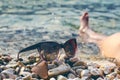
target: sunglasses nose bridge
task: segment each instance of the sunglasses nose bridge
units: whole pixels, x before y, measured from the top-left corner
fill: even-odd
[[[64,44],[61,43],[60,46],[62,48],[64,48]]]

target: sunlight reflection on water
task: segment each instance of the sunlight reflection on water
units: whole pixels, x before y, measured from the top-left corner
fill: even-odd
[[[30,1],[26,0],[0,0],[0,38],[1,42],[0,43],[1,47],[7,47],[5,46],[16,48],[15,44],[21,44],[18,49],[23,46],[24,43],[27,42],[27,44],[30,44],[38,42],[42,40],[42,36],[46,36],[54,40],[60,39],[65,39],[73,36],[70,35],[75,34],[77,35],[77,33],[80,23],[79,18],[81,14],[85,11],[88,11],[90,16],[90,27],[91,27],[96,31],[101,33],[110,34],[114,33],[115,32],[120,31],[120,13],[119,15],[120,11],[120,1],[118,0],[107,1],[107,0],[61,0],[28,0]],[[14,44],[9,44],[10,42],[14,42]],[[57,36],[52,37],[55,33]],[[64,32],[66,31],[65,35],[61,33],[65,33]],[[4,39],[3,37],[4,35]]]

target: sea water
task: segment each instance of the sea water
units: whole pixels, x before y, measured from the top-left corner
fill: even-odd
[[[66,40],[72,37],[76,37],[78,35],[77,33],[80,23],[80,17],[82,13],[86,11],[89,12],[90,20],[90,27],[97,32],[98,32],[109,35],[116,32],[120,31],[120,0],[0,0],[0,52],[3,53],[16,53],[21,49],[32,44],[36,43],[41,41],[52,40],[60,42],[65,42],[61,40]]]

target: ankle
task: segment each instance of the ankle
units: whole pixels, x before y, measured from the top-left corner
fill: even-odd
[[[81,28],[78,30],[82,33],[86,33],[89,27],[88,26],[84,27],[86,26],[82,27],[81,25]]]

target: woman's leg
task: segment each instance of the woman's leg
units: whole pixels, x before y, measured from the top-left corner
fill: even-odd
[[[101,40],[105,38],[106,38],[106,36],[101,34],[99,34],[91,30],[89,26],[89,17],[87,12],[85,12],[80,18],[80,23],[79,34],[83,40],[83,41],[88,42],[92,42],[96,43]]]
[[[106,57],[108,57],[115,58],[120,60],[120,33],[116,33],[112,35],[108,36],[107,36],[100,34],[97,33],[93,31],[89,28],[89,23],[88,25],[89,20],[88,22],[89,17],[87,12],[85,12],[81,17],[80,19],[81,23],[79,31],[79,36],[80,34],[81,38],[83,38],[84,41],[96,43],[99,47],[102,55]]]

